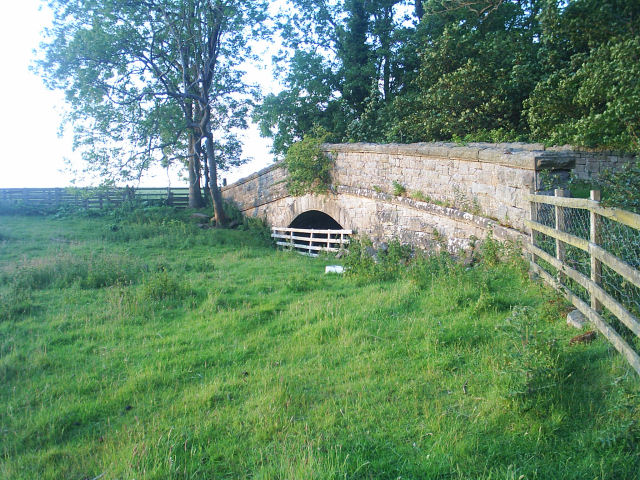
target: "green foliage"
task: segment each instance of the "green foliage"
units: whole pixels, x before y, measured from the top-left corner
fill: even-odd
[[[287,152],[285,159],[285,164],[287,171],[287,187],[290,194],[295,196],[299,196],[308,193],[326,193],[330,186],[331,182],[331,178],[330,174],[333,161],[331,157],[323,152],[322,147],[326,136],[322,134],[318,136],[305,135],[304,139],[292,145]]]
[[[53,0],[47,3],[53,13],[52,25],[46,29],[37,66],[48,87],[64,91],[69,107],[65,122],[73,128],[74,144],[86,161],[86,173],[97,175],[109,182],[137,180],[153,165],[168,167],[171,163],[192,164],[202,142],[206,139],[205,155],[211,165],[211,184],[217,185],[217,170],[243,163],[237,131],[247,128],[247,115],[256,89],[244,81],[244,71],[238,66],[251,57],[252,40],[264,38],[268,30],[265,20],[268,2],[261,0],[249,2],[229,1],[224,3],[196,0],[177,3],[169,0],[152,0],[144,3],[100,0],[87,3]],[[213,203],[220,203],[215,194]]]
[[[158,301],[171,300],[176,301],[183,300],[189,297],[194,297],[195,293],[187,283],[176,278],[175,274],[168,272],[164,269],[146,277],[140,286],[139,291],[139,299],[142,301]]]
[[[633,0],[548,0],[464,2],[460,0],[415,2],[417,21],[411,26],[399,1],[346,1],[317,4],[309,0],[293,0],[284,42],[295,52],[288,63],[282,64],[287,86],[281,94],[267,98],[260,110],[263,134],[274,138],[274,150],[278,153],[318,125],[332,132],[331,141],[413,142],[451,140],[465,142],[491,142],[536,141],[638,152],[639,127],[636,112],[640,109],[638,87],[640,4]]]
[[[15,269],[3,272],[0,278],[13,283],[17,289],[35,290],[50,288],[63,288],[75,285],[81,288],[94,289],[113,285],[136,283],[140,274],[145,270],[145,266],[135,259],[128,256],[113,254],[91,254],[71,251],[57,254],[52,258],[32,260],[26,260],[16,265]]]
[[[399,240],[395,239],[378,249],[374,249],[373,245],[370,239],[366,237],[351,239],[349,246],[349,252],[344,261],[345,270],[347,275],[365,281],[384,281],[391,280],[398,277],[406,268],[413,256],[413,250],[410,245],[402,244]]]
[[[535,317],[536,313],[529,308],[524,307],[514,309],[499,331],[509,339],[511,348],[506,356],[505,372],[508,391],[508,396],[517,402],[518,407],[524,411],[535,409],[540,413],[549,407],[553,401],[553,392],[558,389],[566,374],[561,356],[562,349],[557,340],[550,335],[548,331],[539,328],[539,320]]]
[[[393,189],[393,194],[396,196],[403,196],[407,191],[405,186],[400,183],[396,181],[393,181],[392,185]]]
[[[575,56],[571,65],[550,75],[546,80],[538,84],[527,103],[528,107],[527,113],[534,137],[551,143],[562,144],[567,143],[586,147],[603,148],[634,152],[640,152],[639,140],[640,124],[637,113],[640,108],[640,86],[636,80],[640,75],[640,41],[637,37],[629,38],[622,37],[614,39],[592,50],[589,55]]]
[[[625,164],[618,171],[606,171],[601,173],[598,178],[597,184],[602,189],[603,204],[606,206],[619,207],[636,213],[640,213],[640,160],[636,160]]]

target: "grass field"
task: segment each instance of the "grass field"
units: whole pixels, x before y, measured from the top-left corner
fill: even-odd
[[[495,243],[473,267],[463,267],[443,257],[422,260],[407,268],[378,275],[324,276],[324,266],[337,260],[312,259],[271,248],[258,228],[243,231],[201,230],[183,214],[151,209],[97,218],[57,218],[0,216],[0,477],[8,479],[215,479],[220,478],[345,479],[638,479],[640,468],[640,380],[602,337],[588,345],[567,345],[576,332],[565,325],[566,306],[552,292],[530,281],[517,260],[495,264]]]

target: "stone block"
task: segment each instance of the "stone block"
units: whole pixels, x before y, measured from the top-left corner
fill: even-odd
[[[588,320],[580,311],[576,309],[568,313],[566,320],[568,325],[577,329],[581,329],[588,324]]]

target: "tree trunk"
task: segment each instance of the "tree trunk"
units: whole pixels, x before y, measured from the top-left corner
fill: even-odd
[[[198,156],[195,146],[196,141],[192,132],[189,136],[188,155],[189,153],[188,164],[189,192],[189,208],[201,208],[204,204],[200,187],[200,172]]]
[[[424,15],[424,10],[422,0],[415,0],[415,13],[418,19],[418,20],[422,20],[422,18]]]
[[[206,137],[206,148],[210,179],[209,185],[213,206],[213,211],[216,222],[216,226],[224,226],[226,223],[226,217],[224,212],[222,195],[217,183],[217,168],[215,158],[215,153],[213,145],[213,140],[211,132],[207,132]]]

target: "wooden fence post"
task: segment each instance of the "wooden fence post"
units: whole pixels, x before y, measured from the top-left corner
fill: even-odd
[[[601,219],[599,215],[591,209],[590,211],[590,242],[596,245],[601,245]],[[602,282],[602,262],[592,254],[590,254],[590,265],[591,279],[596,285],[600,285]],[[600,313],[602,310],[602,305],[595,297],[593,293],[591,293],[591,308]],[[600,202],[601,198],[601,192],[598,190],[591,190],[590,195],[590,199],[596,202]]]
[[[566,231],[565,213],[564,208],[556,205],[555,208],[555,229],[564,232]],[[556,238],[556,258],[564,264],[565,260],[565,244],[560,240]],[[567,197],[567,192],[563,189],[555,189],[554,194],[557,197]],[[560,284],[564,284],[566,279],[565,275],[558,271],[558,280]]]
[[[530,220],[533,222],[537,222],[538,218],[537,217],[537,203],[533,201],[530,201]],[[536,246],[535,236],[536,236],[535,230],[531,227],[531,245]],[[530,260],[534,263],[536,263],[536,258],[535,254],[531,253],[531,258]],[[536,193],[535,188],[531,188],[531,194],[533,195]]]

